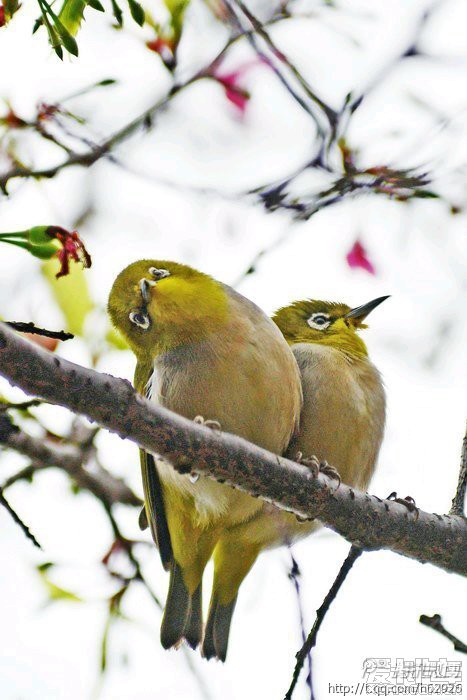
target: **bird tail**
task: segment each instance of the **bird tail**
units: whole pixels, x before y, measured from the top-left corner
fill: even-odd
[[[235,535],[236,530],[234,529],[219,541],[214,551],[214,577],[213,588],[203,643],[202,654],[207,659],[216,658],[224,662],[226,658],[228,646],[231,623],[237,599],[238,590],[243,580],[251,568],[257,557],[260,549],[258,545],[242,541],[241,537]]]
[[[184,639],[194,649],[200,644],[203,633],[202,598],[202,578],[205,567],[212,553],[217,537],[215,531],[209,531],[195,527],[186,519],[181,519],[173,529],[175,535],[173,539],[175,548],[174,557],[170,565],[170,578],[169,589],[161,629],[161,642],[165,649],[176,646]]]
[[[209,615],[204,637],[202,651],[203,656],[208,660],[212,658],[216,658],[224,662],[226,659],[231,622],[237,599],[237,595],[228,603],[224,605],[220,601],[218,596],[213,593],[210,604]]]
[[[184,638],[193,649],[199,645],[202,635],[202,587],[200,583],[192,595],[184,580],[182,568],[174,561],[171,567],[169,588],[161,628],[161,644],[166,649],[177,646]]]

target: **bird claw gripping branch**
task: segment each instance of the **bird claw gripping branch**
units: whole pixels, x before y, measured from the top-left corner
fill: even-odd
[[[221,432],[221,424],[216,420],[205,420],[203,416],[199,415],[198,415],[194,418],[194,422],[209,428],[215,431],[216,432]]]
[[[405,498],[400,498],[397,496],[397,492],[393,491],[387,498],[387,500],[392,500],[395,502],[405,506],[410,513],[415,513],[415,518],[418,519],[419,515],[419,510],[414,499],[410,496],[406,496]]]
[[[341,482],[341,478],[339,472],[325,460],[321,461],[314,455],[308,458],[303,456],[302,452],[298,452],[296,456],[296,461],[301,464],[309,468],[315,478],[321,473],[322,473],[330,478],[338,481],[338,488]]]

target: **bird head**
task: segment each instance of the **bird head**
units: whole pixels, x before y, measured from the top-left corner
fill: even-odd
[[[227,295],[223,286],[211,277],[188,266],[174,262],[159,260],[140,260],[129,265],[117,277],[110,292],[108,304],[108,311],[113,323],[127,341],[131,348],[138,357],[148,359],[166,351],[185,344],[198,341],[221,326],[225,322],[227,314]]]
[[[315,343],[330,346],[343,352],[352,357],[364,357],[368,354],[365,344],[358,334],[357,330],[368,328],[364,322],[369,313],[385,300],[389,296],[384,296],[355,308],[342,303],[338,303],[314,300],[297,301],[278,310],[272,318],[278,326],[286,339],[291,345],[299,343]]]

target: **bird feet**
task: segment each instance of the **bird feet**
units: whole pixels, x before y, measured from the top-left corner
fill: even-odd
[[[295,459],[299,463],[309,468],[315,478],[321,473],[324,474],[330,478],[339,481],[338,486],[341,484],[341,478],[339,472],[325,460],[320,461],[315,455],[308,458],[303,456],[302,452],[298,452]]]
[[[419,516],[419,510],[414,499],[410,496],[406,496],[405,498],[400,498],[397,496],[397,492],[393,491],[387,498],[387,500],[392,500],[403,505],[407,508],[410,513],[415,513],[417,520]]]
[[[216,420],[205,420],[203,416],[199,415],[198,415],[194,418],[194,422],[209,428],[217,432],[221,432],[221,424]]]
[[[194,418],[194,422],[198,424],[209,428],[217,432],[221,432],[221,427],[220,423],[216,420],[206,420],[202,415],[198,415]],[[189,476],[190,482],[194,484],[200,479],[200,475],[195,472],[191,472]]]

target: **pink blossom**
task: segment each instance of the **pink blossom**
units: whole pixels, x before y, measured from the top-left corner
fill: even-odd
[[[60,262],[61,267],[56,276],[58,278],[69,274],[69,264],[70,260],[82,263],[83,267],[88,268],[91,266],[91,258],[77,232],[75,231],[70,232],[58,226],[49,226],[46,232],[49,237],[56,240],[61,244],[62,248],[57,251],[56,255]]]
[[[215,78],[223,85],[227,99],[239,110],[242,115],[245,113],[248,101],[250,98],[250,94],[244,89],[237,85],[237,81],[241,76],[240,71],[236,71],[229,74],[222,75]]]
[[[376,271],[374,266],[367,256],[367,252],[361,242],[357,239],[346,256],[346,260],[350,268],[360,268],[366,270],[369,274],[375,275]]]
[[[241,85],[241,81],[247,71],[263,61],[257,60],[247,62],[235,70],[227,73],[222,73],[217,66],[212,70],[211,76],[224,87],[226,97],[229,101],[239,112],[241,116],[244,116],[250,97],[250,93]]]

